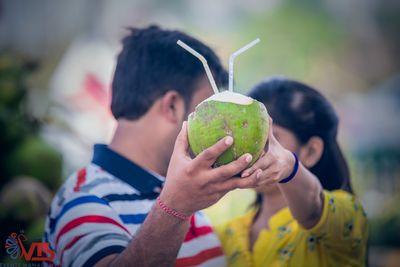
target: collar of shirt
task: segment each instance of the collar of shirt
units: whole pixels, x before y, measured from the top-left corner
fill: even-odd
[[[106,145],[102,144],[96,144],[94,147],[94,151],[93,155],[92,162],[100,167],[104,170],[138,190],[141,194],[160,193],[165,178],[153,172],[144,169],[138,165],[116,152],[111,149]]]
[[[269,222],[269,226],[270,230],[276,229],[289,223],[294,220],[288,207],[285,207],[280,210],[270,217]],[[251,226],[254,220],[256,215],[257,215],[258,209],[254,209],[250,211],[245,215],[244,216],[243,225],[243,229],[250,229]]]

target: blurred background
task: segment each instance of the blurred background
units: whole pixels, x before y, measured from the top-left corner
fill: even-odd
[[[114,124],[108,105],[110,98],[109,90],[121,38],[127,33],[126,28],[157,24],[163,27],[180,29],[198,38],[212,47],[226,64],[231,53],[259,36],[262,42],[238,58],[235,65],[235,90],[245,93],[256,83],[271,76],[282,75],[302,81],[316,87],[332,101],[341,118],[340,141],[351,167],[353,185],[370,218],[370,266],[400,266],[400,20],[400,0],[337,0],[333,1],[301,0],[196,1],[80,0],[59,1],[43,0],[32,1],[12,0],[0,0],[0,200],[1,244],[13,232],[24,230],[30,241],[41,240],[45,215],[52,197],[67,176],[90,161],[93,143],[107,142],[112,135]],[[251,191],[242,190],[232,192],[217,204],[205,211],[214,223],[221,223],[246,211],[255,197]],[[3,248],[0,253],[0,262],[10,262]]]

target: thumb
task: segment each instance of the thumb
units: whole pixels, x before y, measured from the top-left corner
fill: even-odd
[[[174,151],[187,155],[188,153],[189,146],[187,134],[187,123],[185,120],[182,125],[182,127],[177,137],[175,144]]]

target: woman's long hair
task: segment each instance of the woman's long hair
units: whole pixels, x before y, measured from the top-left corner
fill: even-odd
[[[342,189],[348,192],[353,193],[350,181],[350,175],[347,163],[337,142],[338,117],[333,107],[324,96],[314,89],[302,83],[282,78],[276,78],[259,83],[250,91],[249,96],[263,103],[266,107],[274,123],[285,128],[294,134],[297,138],[300,144],[306,144],[312,136],[319,136],[324,141],[324,151],[319,161],[310,170],[320,181],[324,189],[329,190]],[[259,204],[261,200],[260,194],[255,202]]]

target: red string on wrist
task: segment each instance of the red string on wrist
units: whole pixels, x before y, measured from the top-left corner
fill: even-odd
[[[191,217],[191,215],[188,216],[181,213],[173,209],[169,208],[166,204],[161,201],[160,197],[157,197],[156,201],[157,203],[161,208],[164,212],[172,216],[180,219],[184,221],[189,220]]]

